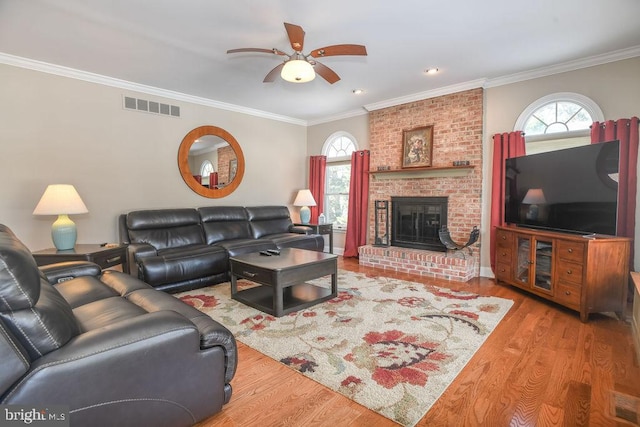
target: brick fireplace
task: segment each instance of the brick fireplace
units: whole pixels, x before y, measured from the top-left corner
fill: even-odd
[[[454,241],[466,242],[473,226],[481,226],[483,89],[478,88],[372,111],[369,114],[371,160],[370,164],[371,176],[369,188],[369,242],[374,242],[374,204],[376,200],[392,200],[392,198],[430,197],[447,199],[447,225]],[[471,247],[471,253],[450,253],[417,248],[363,246],[359,252],[359,262],[363,265],[451,280],[466,281],[479,275],[479,242]],[[401,169],[402,130],[434,124],[432,164],[428,170]],[[464,161],[465,166],[454,166],[454,162]],[[389,171],[378,172],[378,168],[383,169],[389,167]],[[393,230],[390,241],[394,241]]]

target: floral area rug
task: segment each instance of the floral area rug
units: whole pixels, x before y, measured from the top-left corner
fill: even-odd
[[[513,302],[502,298],[481,296],[471,293],[382,277],[371,278],[362,274],[338,270],[339,295],[333,299],[307,309],[277,318],[230,299],[230,284],[221,284],[175,295],[180,299],[206,313],[230,329],[239,341],[367,407],[405,426],[413,426],[418,422],[452,382],[508,311]],[[316,285],[330,287],[329,276],[310,282]],[[241,280],[245,287],[256,284]]]

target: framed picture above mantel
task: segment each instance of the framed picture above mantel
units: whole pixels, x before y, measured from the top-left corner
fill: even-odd
[[[402,151],[401,168],[428,167],[432,165],[433,135],[433,125],[414,128],[407,130],[403,130]]]

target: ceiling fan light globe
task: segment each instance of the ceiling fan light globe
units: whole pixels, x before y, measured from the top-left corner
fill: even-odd
[[[281,71],[281,77],[286,81],[297,83],[303,83],[311,81],[315,78],[315,72],[312,65],[305,60],[295,59],[287,61]]]

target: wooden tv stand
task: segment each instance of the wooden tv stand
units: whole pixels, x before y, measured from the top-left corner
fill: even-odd
[[[629,263],[631,238],[597,235],[584,236],[573,234],[508,226],[496,228],[496,279],[547,299],[579,312],[581,321],[586,322],[590,313],[599,312],[616,312],[620,318],[624,318],[626,305],[629,275]]]

